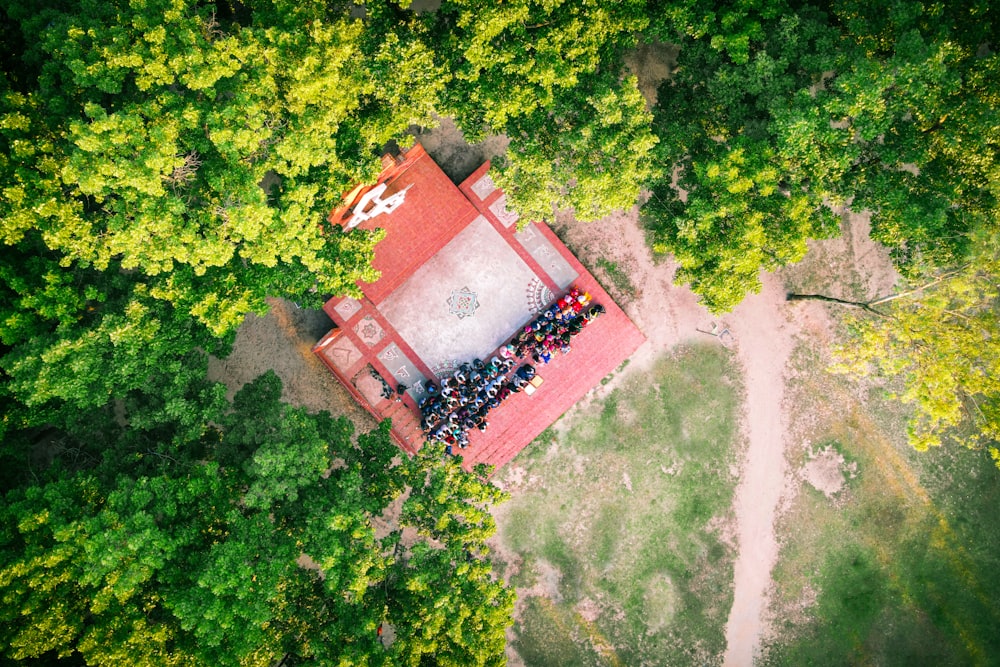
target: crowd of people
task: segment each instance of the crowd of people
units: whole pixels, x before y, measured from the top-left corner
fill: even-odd
[[[474,429],[485,431],[489,427],[488,415],[512,395],[521,391],[532,381],[536,374],[535,365],[521,362],[530,358],[535,364],[548,364],[556,353],[566,354],[570,352],[572,339],[582,331],[592,320],[606,311],[602,305],[592,305],[590,295],[573,286],[565,295],[552,304],[497,351],[488,363],[478,359],[460,365],[450,377],[442,378],[439,386],[430,382],[426,387],[427,395],[420,403],[421,425],[428,440],[443,441],[450,453],[453,447],[465,448],[468,444],[468,433]]]

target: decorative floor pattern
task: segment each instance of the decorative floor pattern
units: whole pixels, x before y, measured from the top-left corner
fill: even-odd
[[[461,363],[456,360],[445,360],[431,367],[432,373],[439,379],[452,375]]]
[[[341,334],[324,352],[327,358],[341,370],[347,372],[363,356],[354,343],[347,337]]]
[[[373,317],[369,315],[361,319],[357,325],[355,325],[354,330],[362,341],[371,348],[377,345],[385,336],[385,331]]]
[[[447,302],[450,307],[450,313],[454,314],[460,319],[473,316],[480,305],[476,293],[469,290],[467,286],[459,290],[453,290]]]
[[[538,230],[535,224],[531,223],[514,236],[517,240],[548,274],[551,279],[562,289],[568,288],[577,278],[579,274],[553,246],[549,240]]]
[[[500,231],[483,216],[479,216],[457,235],[388,297],[377,305],[381,315],[429,370],[454,359],[467,360],[492,354],[511,334],[534,315],[525,298],[525,287],[537,276]]]
[[[539,313],[543,310],[554,300],[554,296],[547,286],[537,276],[531,280],[525,291],[528,307],[531,313],[535,314]]]
[[[392,374],[397,384],[406,385],[408,394],[418,402],[426,396],[425,386],[427,381],[426,377],[417,368],[396,343],[391,343],[378,354],[378,358]]]
[[[496,186],[490,175],[486,174],[471,186],[472,191],[482,200],[485,200],[490,194],[496,190]]]
[[[510,227],[519,220],[519,214],[513,211],[508,210],[506,206],[506,194],[502,195],[488,207],[489,209],[505,227]]]
[[[362,306],[359,300],[348,297],[346,297],[333,307],[335,311],[342,317],[344,322],[349,321],[354,314],[361,310]]]

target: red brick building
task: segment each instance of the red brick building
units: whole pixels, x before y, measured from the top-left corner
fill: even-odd
[[[643,335],[546,225],[532,222],[518,232],[516,215],[505,209],[505,196],[490,179],[488,162],[456,187],[419,144],[395,160],[388,159],[376,185],[360,187],[345,197],[345,205],[330,215],[331,222],[350,228],[386,229],[385,237],[375,248],[374,265],[382,274],[374,283],[359,285],[364,298],[333,297],[323,308],[336,325],[313,349],[358,401],[378,419],[391,418],[393,439],[407,452],[415,452],[423,442],[417,405],[425,396],[425,383],[450,374],[458,365],[479,358],[487,361],[509,338],[573,285],[591,294],[607,311],[573,339],[571,352],[536,368],[542,382],[533,394],[515,393],[489,415],[489,429],[470,433],[470,445],[460,452],[468,468],[479,462],[502,466],[629,356],[644,340]],[[408,387],[401,401],[384,397],[386,385],[394,390],[399,383]]]

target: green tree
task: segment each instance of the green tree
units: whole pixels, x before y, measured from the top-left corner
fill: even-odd
[[[617,75],[588,76],[572,92],[560,93],[545,113],[510,120],[506,129],[512,140],[507,153],[498,163],[497,183],[507,192],[509,206],[528,220],[551,220],[555,209],[571,208],[578,219],[590,221],[599,219],[617,210],[628,210],[638,199],[640,186],[652,176],[651,151],[657,140],[650,130],[651,115],[632,75],[619,81]]]
[[[866,57],[856,57],[833,78],[825,108],[830,117],[850,132],[860,152],[843,179],[843,195],[853,196],[852,209],[872,211],[872,237],[893,249],[899,268],[906,274],[911,266],[919,273],[925,265],[952,266],[961,263],[968,250],[971,231],[985,224],[994,224],[997,216],[996,159],[1000,138],[997,130],[1000,62],[996,54],[980,50],[996,19],[995,12],[982,12],[974,2],[924,6],[920,3],[889,8],[884,12],[866,12],[863,20],[848,3],[835,14],[850,29],[844,40],[856,42]]]
[[[137,271],[156,279],[156,296],[184,309],[220,335],[233,330],[245,312],[262,309],[267,294],[353,291],[356,279],[374,279],[369,263],[374,235],[325,233],[320,223],[343,191],[378,172],[377,148],[411,124],[428,118],[439,88],[428,55],[412,51],[406,62],[412,75],[427,66],[426,87],[408,85],[405,100],[386,52],[359,59],[362,24],[313,5],[294,12],[307,29],[283,30],[289,8],[262,2],[238,22],[198,3],[94,3],[85,0],[58,8],[13,2],[6,10],[26,46],[0,82],[0,124],[6,156],[0,166],[5,186],[2,239],[10,246],[34,229],[63,265]]]
[[[411,490],[403,506],[399,526],[416,528],[420,539],[408,549],[393,571],[387,601],[388,617],[395,629],[397,638],[391,649],[401,664],[418,665],[432,655],[437,665],[504,665],[505,630],[512,622],[514,593],[492,575],[485,542],[497,529],[488,507],[505,499],[506,495],[484,479],[489,470],[480,464],[472,475],[461,469],[459,459],[444,456],[442,446],[426,445],[411,462],[407,475]]]
[[[861,315],[850,318],[853,334],[848,342],[838,346],[836,371],[866,374],[870,373],[899,378],[903,387],[897,398],[914,405],[915,413],[909,428],[909,441],[919,451],[949,441],[976,448],[987,448],[1000,466],[1000,383],[997,379],[1000,368],[1000,323],[997,316],[1000,258],[995,230],[974,236],[976,250],[968,263],[899,288],[894,294],[862,304],[847,302],[862,307]]]
[[[591,220],[633,206],[650,169],[649,152],[655,141],[649,130],[650,118],[633,77],[624,76],[623,52],[637,43],[638,33],[648,25],[643,2],[606,3],[599,0],[542,2],[527,0],[500,4],[478,0],[445,1],[437,11],[422,14],[416,27],[391,10],[378,10],[378,17],[393,17],[385,24],[432,43],[436,58],[453,77],[442,91],[441,112],[453,116],[467,138],[478,139],[488,132],[505,134],[511,139],[507,155],[497,162],[500,183],[508,193],[510,207],[526,219],[551,219],[555,209],[572,208],[580,219]]]
[[[770,270],[800,258],[808,238],[823,238],[838,231],[828,206],[841,205],[872,213],[872,237],[892,248],[901,272],[920,272],[926,265],[953,266],[968,252],[969,231],[996,219],[997,56],[985,47],[996,16],[974,3],[925,6],[920,3],[886,3],[884,8],[837,2],[823,7],[764,2],[725,7],[711,3],[686,3],[668,11],[653,26],[667,39],[671,30],[683,36],[677,74],[661,88],[655,124],[658,162],[678,168],[676,182],[669,171],[653,182],[644,215],[658,251],[676,253],[681,265],[677,279],[691,284],[711,309],[726,310],[759,285],[754,267]]]
[[[835,196],[837,182],[852,156],[839,154],[850,143],[840,130],[832,130],[820,110],[825,91],[816,88],[824,72],[837,64],[836,35],[820,12],[807,7],[795,12],[778,2],[755,7],[745,6],[714,10],[694,4],[667,14],[673,18],[665,24],[685,34],[675,75],[660,87],[654,125],[659,141],[655,157],[664,168],[650,183],[651,196],[642,209],[643,222],[651,230],[654,251],[674,254],[680,265],[675,281],[690,284],[710,309],[717,312],[732,309],[747,293],[760,290],[759,273],[799,260],[805,253],[807,239],[830,236],[839,228],[827,205]],[[803,150],[821,153],[815,163],[803,163]]]
[[[277,376],[266,374],[241,390],[230,405],[203,376],[191,375],[184,399],[204,417],[198,428],[170,408],[171,399],[158,396],[161,380],[131,392],[122,404],[97,407],[66,431],[54,426],[9,429],[0,448],[7,486],[0,510],[0,639],[6,659],[80,655],[91,665],[138,664],[272,665],[284,656],[340,664],[392,664],[399,655],[416,664],[440,651],[458,665],[465,650],[483,665],[502,660],[504,627],[510,622],[510,592],[492,577],[483,541],[493,525],[483,505],[501,497],[490,485],[427,453],[413,461],[392,462],[399,454],[384,426],[353,441],[348,421],[283,405]],[[441,506],[485,528],[477,533],[435,533],[413,544],[410,554],[399,548],[400,530],[377,538],[373,520],[401,497],[407,481],[424,475],[449,483],[415,489],[409,496],[422,507]],[[401,623],[397,643],[384,648],[375,637],[379,623]],[[412,581],[437,578],[435,590],[409,596]],[[24,456],[26,448],[44,448],[51,463]],[[465,553],[476,554],[476,567],[468,566]],[[476,609],[483,599],[496,603],[490,608]],[[442,554],[424,558],[426,548]]]
[[[597,0],[540,2],[536,0],[520,0],[501,4],[480,0],[452,0],[443,2],[437,11],[426,15],[423,20],[432,27],[434,37],[439,41],[439,51],[453,66],[454,80],[445,92],[448,111],[457,116],[460,126],[475,137],[486,128],[503,132],[511,119],[531,117],[540,118],[551,111],[561,93],[571,93],[592,73],[611,66],[613,75],[619,74],[621,50],[636,43],[638,33],[648,24],[644,3],[634,0],[612,3]]]

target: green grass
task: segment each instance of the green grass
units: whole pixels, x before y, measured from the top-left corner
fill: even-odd
[[[635,298],[637,293],[634,285],[628,272],[621,267],[615,262],[600,257],[596,262],[597,266],[611,282],[611,283],[620,294],[629,298]]]
[[[811,400],[838,404],[806,439],[833,447],[858,466],[858,473],[834,502],[805,485],[778,527],[785,539],[775,570],[774,612],[780,620],[777,638],[767,649],[765,665],[1000,665],[1000,580],[996,576],[1000,562],[1000,520],[996,511],[1000,497],[1000,475],[984,453],[957,449],[915,453],[903,443],[904,416],[868,393],[863,408],[845,389],[846,381],[813,374],[800,388],[793,402],[802,407]],[[792,457],[792,465],[800,465],[803,457]]]
[[[736,413],[741,395],[726,351],[716,347],[693,347],[660,361],[650,373],[631,377],[603,401],[592,404],[588,414],[575,417],[560,437],[548,432],[523,452],[505,472],[524,467],[524,478],[537,480],[515,491],[501,530],[501,539],[524,559],[512,582],[522,590],[532,587],[548,594],[521,599],[524,606],[513,645],[528,665],[685,664],[718,662],[724,647],[724,626],[731,602],[733,552],[708,525],[729,522],[735,478],[730,475],[730,465],[736,458]]]

